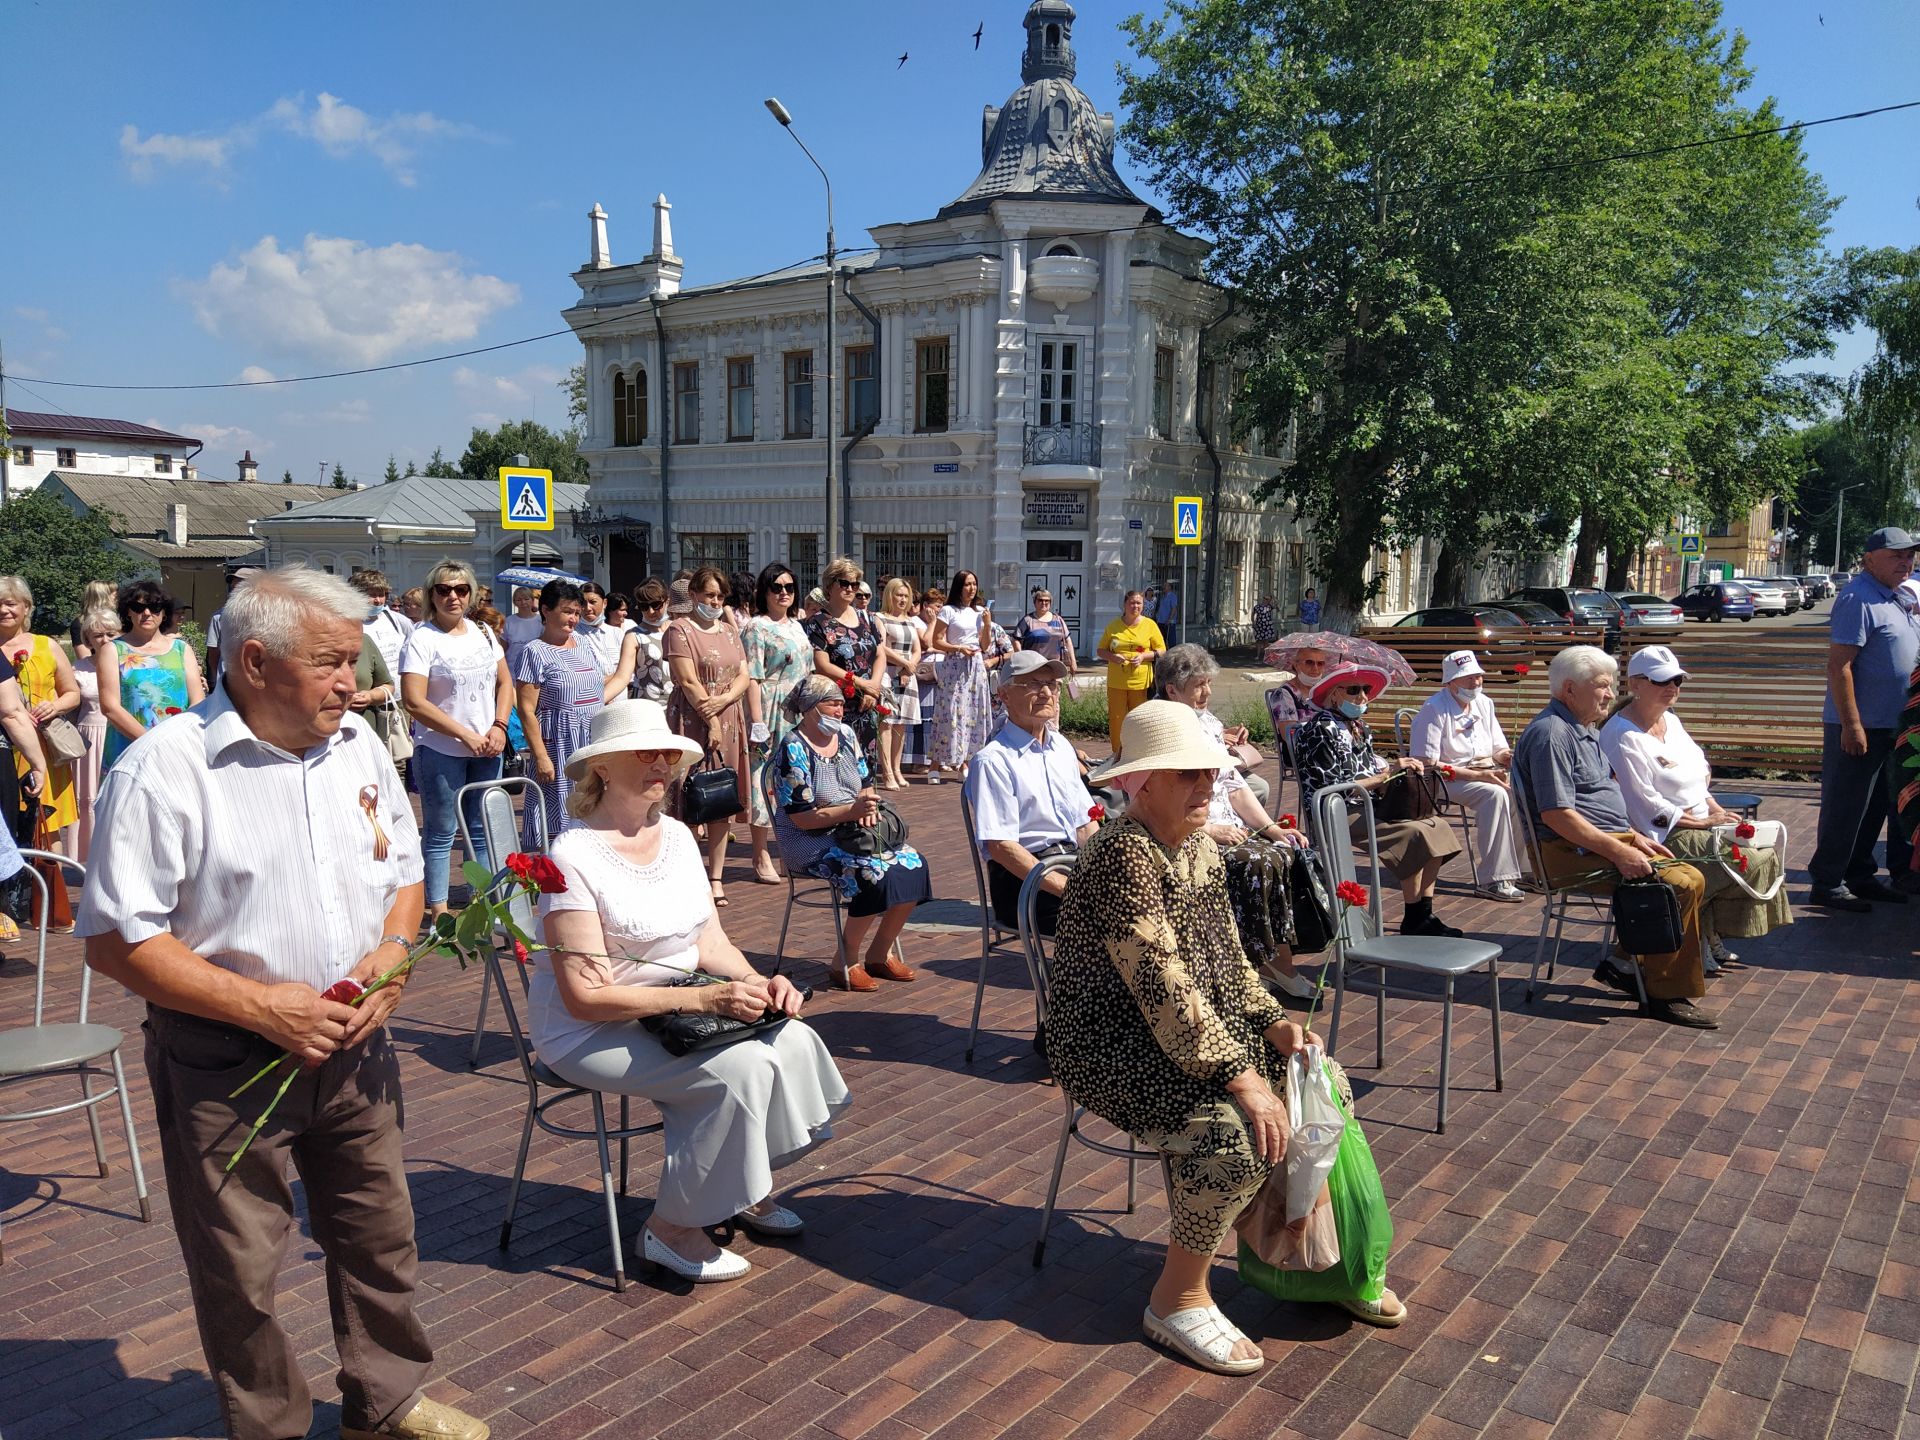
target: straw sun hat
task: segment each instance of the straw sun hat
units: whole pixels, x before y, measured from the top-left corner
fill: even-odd
[[[1093,773],[1091,778],[1100,785],[1121,776],[1153,770],[1222,770],[1234,766],[1233,757],[1222,747],[1209,740],[1202,729],[1195,709],[1181,702],[1154,699],[1143,703],[1127,714],[1122,727],[1121,757]]]
[[[585,778],[589,761],[603,755],[623,752],[674,750],[680,752],[672,775],[677,779],[701,759],[704,752],[696,742],[676,734],[668,726],[663,707],[651,700],[621,699],[606,706],[591,720],[588,743],[568,756],[565,767],[568,778],[576,783]]]

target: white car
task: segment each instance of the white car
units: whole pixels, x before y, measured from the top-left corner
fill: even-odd
[[[1626,625],[1631,628],[1683,628],[1685,623],[1685,616],[1681,608],[1670,601],[1654,595],[1636,592],[1611,592],[1621,605]]]
[[[1756,615],[1787,615],[1795,606],[1784,586],[1769,577],[1743,577],[1737,577],[1737,583],[1747,588],[1754,602]]]

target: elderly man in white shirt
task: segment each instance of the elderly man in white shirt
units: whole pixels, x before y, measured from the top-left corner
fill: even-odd
[[[394,983],[353,1008],[323,993],[346,977],[366,982],[406,955],[423,915],[420,833],[380,737],[349,708],[367,598],[339,579],[300,567],[264,572],[238,587],[226,606],[224,682],[207,701],[150,729],[109,773],[99,800],[90,875],[78,921],[90,966],[147,999],[146,1054],[172,1207],[202,1341],[230,1436],[271,1440],[308,1433],[312,1406],[299,1351],[275,1316],[277,1274],[295,1218],[288,1159],[302,1178],[314,1238],[325,1254],[342,1391],[341,1435],[349,1440],[380,1436],[485,1438],[485,1424],[422,1395],[433,1355],[413,1305],[418,1258],[402,1151],[399,1064],[384,1026],[401,993]],[[234,1087],[284,1051],[305,1062],[268,1122],[230,1174],[224,1168],[269,1097],[259,1086],[236,1102]]]
[[[1449,798],[1469,809],[1475,817],[1474,841],[1478,852],[1479,897],[1515,904],[1526,898],[1514,882],[1521,873],[1517,855],[1514,815],[1507,772],[1512,753],[1491,699],[1484,693],[1484,670],[1473,650],[1459,650],[1444,657],[1441,688],[1416,712],[1408,739],[1411,757],[1455,769],[1454,778],[1442,780]]]
[[[1008,721],[969,762],[964,789],[974,814],[975,836],[987,867],[990,899],[996,919],[1007,928],[1016,928],[1018,893],[1027,874],[1043,857],[1075,851],[1093,835],[1092,804],[1074,748],[1058,730],[1060,685],[1067,673],[1064,665],[1032,650],[1017,651],[1005,662],[1000,695]],[[1058,871],[1044,878],[1035,918],[1042,933],[1051,934],[1066,876]]]

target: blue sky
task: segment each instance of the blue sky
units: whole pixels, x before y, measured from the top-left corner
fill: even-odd
[[[323,465],[375,481],[389,454],[423,463],[436,444],[457,457],[472,426],[530,414],[555,426],[564,418],[558,380],[579,349],[567,336],[458,362],[369,377],[241,391],[120,393],[49,388],[35,378],[157,383],[299,375],[467,349],[558,329],[587,249],[587,209],[607,208],[615,261],[637,260],[648,246],[652,196],[667,193],[689,284],[758,272],[819,253],[824,229],[819,179],[760,103],[777,93],[834,177],[841,244],[862,244],[867,225],[925,217],[959,193],[977,171],[980,109],[1016,88],[1024,0],[732,4],[367,4],[215,6],[8,1],[0,18],[10,77],[3,102],[10,217],[0,249],[0,311],[14,407],[121,416],[204,437],[203,474],[229,477],[241,449],[251,447],[267,478],[312,481]],[[1804,119],[1920,97],[1920,5],[1904,0],[1727,0],[1727,22],[1749,35],[1757,91],[1778,96],[1785,116]],[[1808,131],[1808,155],[1843,203],[1834,224],[1834,246],[1920,244],[1920,110]],[[1116,108],[1122,5],[1085,3],[1076,30],[1081,85],[1103,110]],[[1835,364],[1858,365],[1867,342],[1851,337]]]

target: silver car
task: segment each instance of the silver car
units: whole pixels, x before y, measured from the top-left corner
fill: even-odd
[[[1789,593],[1776,577],[1758,577],[1740,576],[1736,582],[1747,588],[1754,602],[1756,615],[1787,615],[1797,608],[1797,602],[1790,601]]]
[[[1630,628],[1684,628],[1685,616],[1680,607],[1670,601],[1654,595],[1637,592],[1611,592],[1621,605],[1626,625]]]

